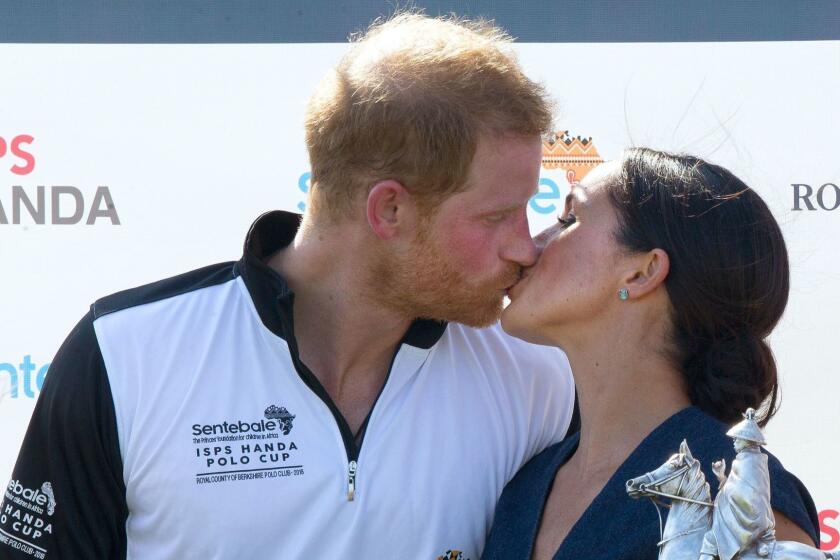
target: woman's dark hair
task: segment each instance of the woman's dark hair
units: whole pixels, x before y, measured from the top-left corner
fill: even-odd
[[[762,426],[775,414],[778,404],[777,364],[765,340],[782,316],[789,296],[789,267],[787,251],[779,225],[762,199],[728,170],[693,156],[671,154],[637,147],[625,152],[618,177],[606,187],[619,217],[618,242],[632,252],[646,252],[659,247],[669,255],[670,269],[665,285],[672,307],[671,347],[668,355],[683,374],[691,402],[727,424],[739,420],[748,406],[758,409]]]

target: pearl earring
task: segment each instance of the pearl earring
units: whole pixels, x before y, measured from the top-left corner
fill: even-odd
[[[625,301],[629,299],[629,290],[626,288],[623,288],[619,289],[618,294],[620,300]]]

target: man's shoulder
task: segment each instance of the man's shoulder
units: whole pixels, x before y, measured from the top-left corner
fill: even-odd
[[[114,293],[96,300],[91,307],[91,314],[94,321],[108,315],[147,304],[154,303],[195,292],[202,289],[221,284],[235,279],[237,275],[237,262],[224,262],[207,266],[154,282]]]
[[[473,362],[477,373],[483,380],[493,380],[502,388],[510,389],[514,386],[520,386],[528,395],[535,390],[542,392],[559,390],[564,394],[568,393],[573,399],[574,385],[570,364],[566,355],[560,348],[533,344],[514,337],[504,332],[498,323],[486,328],[474,328],[459,324],[448,324],[445,342],[454,358],[466,360]]]
[[[448,327],[449,340],[456,349],[468,349],[481,358],[492,357],[506,357],[517,361],[525,367],[546,366],[553,368],[569,369],[568,360],[565,353],[557,347],[534,344],[517,338],[508,334],[502,329],[501,324],[497,322],[489,327],[481,328],[470,327],[462,324],[452,323]]]

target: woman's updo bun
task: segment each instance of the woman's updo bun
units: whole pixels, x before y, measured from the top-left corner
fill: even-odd
[[[712,341],[688,354],[683,364],[683,370],[690,399],[693,403],[726,423],[734,423],[741,419],[741,414],[749,407],[758,409],[765,401],[774,408],[778,390],[776,366],[772,352],[765,342],[751,335],[742,336]],[[764,418],[768,418],[765,410]]]
[[[729,171],[693,156],[671,154],[637,147],[625,152],[618,177],[608,185],[609,195],[620,219],[616,239],[630,251],[645,252],[658,248],[669,254],[670,270],[665,285],[671,302],[672,318],[670,357],[685,377],[687,390],[693,404],[727,424],[739,420],[748,406],[759,410],[762,426],[775,414],[779,395],[775,359],[765,340],[782,316],[788,300],[789,270],[787,250],[778,224],[762,198]]]

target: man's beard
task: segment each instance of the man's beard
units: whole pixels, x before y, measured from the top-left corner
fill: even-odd
[[[457,266],[438,246],[428,234],[420,234],[408,254],[399,256],[379,255],[370,270],[372,276],[370,286],[376,289],[376,299],[389,308],[411,318],[422,318],[461,323],[473,327],[486,327],[498,321],[502,312],[504,289],[516,282],[519,276],[519,267],[512,264],[506,272],[489,279],[478,282],[471,278],[471,271]]]

